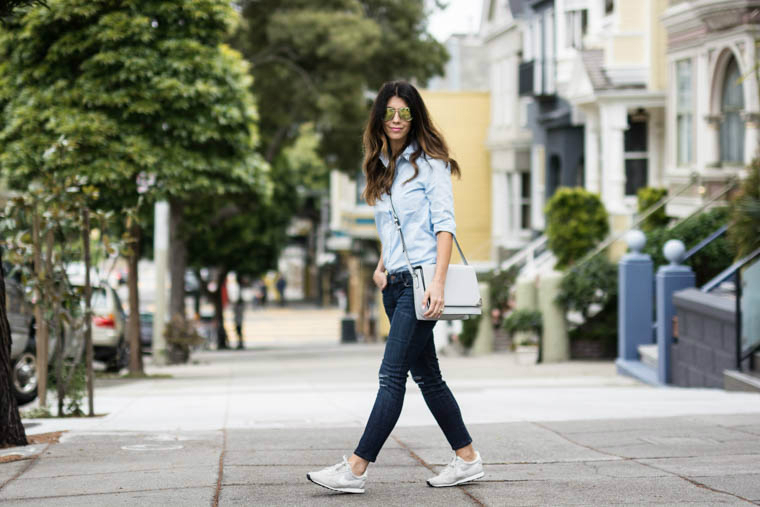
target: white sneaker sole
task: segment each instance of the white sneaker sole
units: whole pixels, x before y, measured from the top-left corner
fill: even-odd
[[[459,485],[479,479],[484,477],[485,475],[483,471],[465,478],[459,480],[453,483],[443,484],[432,484],[428,479],[427,484],[431,487],[451,487]]]
[[[312,478],[308,472],[306,475],[308,480],[320,486],[333,491],[343,492],[344,493],[361,494],[365,493],[365,489],[361,488],[336,488],[317,481]]]

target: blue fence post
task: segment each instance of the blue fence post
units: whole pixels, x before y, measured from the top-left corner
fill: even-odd
[[[678,264],[683,260],[686,249],[684,245],[680,240],[668,240],[663,247],[664,256],[671,264],[659,267],[656,277],[657,317],[656,327],[658,351],[658,382],[665,384],[672,383],[671,351],[673,338],[673,318],[675,314],[675,308],[673,304],[673,294],[677,291],[695,286],[695,275],[690,267]]]
[[[618,361],[633,361],[638,360],[638,346],[644,344],[652,344],[653,286],[653,263],[649,255],[641,252],[646,243],[646,238],[641,231],[633,230],[626,235],[626,241],[631,251],[623,256],[618,265],[619,298],[618,305]]]

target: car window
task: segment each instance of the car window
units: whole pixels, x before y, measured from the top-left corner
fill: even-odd
[[[109,311],[108,302],[106,296],[105,289],[101,288],[93,288],[92,292],[91,305],[93,309],[99,311]]]
[[[124,312],[123,307],[117,292],[113,290],[112,288],[111,293],[114,299],[116,308],[120,314],[124,314]]]

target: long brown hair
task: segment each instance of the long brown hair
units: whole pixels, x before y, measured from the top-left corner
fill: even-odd
[[[427,109],[417,89],[406,81],[386,82],[379,91],[371,109],[370,116],[363,135],[364,154],[363,169],[367,183],[362,195],[369,205],[374,205],[384,193],[389,193],[395,174],[397,153],[391,153],[390,141],[384,131],[384,116],[388,102],[394,95],[404,100],[411,110],[412,119],[406,145],[416,142],[418,147],[409,159],[415,170],[414,174],[407,182],[417,177],[419,170],[416,160],[424,154],[428,157],[438,159],[449,165],[452,173],[461,177],[459,165],[455,160],[449,157],[449,149],[442,135],[432,123]],[[388,164],[387,168],[380,159],[381,154],[387,156]]]

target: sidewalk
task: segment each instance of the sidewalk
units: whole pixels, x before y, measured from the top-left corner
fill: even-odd
[[[508,354],[469,358],[441,357],[442,370],[457,398],[486,465],[486,480],[462,488],[432,489],[424,482],[450,460],[450,450],[427,410],[416,385],[409,381],[404,411],[398,425],[371,471],[366,495],[340,496],[305,481],[305,472],[335,463],[354,448],[373,402],[382,347],[378,345],[301,345],[288,347],[201,353],[194,355],[195,364],[162,368],[147,366],[148,373],[172,374],[168,379],[98,381],[95,412],[108,414],[94,419],[62,419],[24,420],[29,434],[66,430],[59,442],[0,451],[0,455],[23,452],[28,459],[0,464],[0,501],[8,505],[476,505],[742,504],[760,503],[760,395],[703,389],[651,388],[616,374],[611,363],[579,362],[533,366],[520,365]]]

